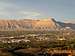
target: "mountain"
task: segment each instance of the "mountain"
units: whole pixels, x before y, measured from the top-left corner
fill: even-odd
[[[68,23],[60,22],[56,22],[62,27],[68,27],[75,30],[75,24],[73,23]]]
[[[29,19],[15,20],[0,20],[0,31],[7,31],[11,30],[11,31],[15,30],[19,30],[32,31],[53,31],[59,28],[71,27],[69,28],[74,29],[75,29],[75,24],[71,23],[69,23],[59,22],[55,20],[52,18],[47,18],[45,19]]]
[[[55,30],[57,28],[56,21],[52,18],[49,18],[45,19],[29,19],[15,20],[0,20],[0,29],[1,31],[14,30],[19,30],[32,31],[48,31]]]

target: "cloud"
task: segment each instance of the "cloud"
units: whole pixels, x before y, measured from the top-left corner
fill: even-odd
[[[67,19],[63,21],[66,23],[75,23],[75,19]]]
[[[11,17],[11,19],[15,18],[19,19],[20,18],[36,18],[42,16],[42,14],[36,11],[30,10],[32,9],[28,10],[22,7],[17,5],[17,4],[12,3],[11,0],[0,0],[0,18],[6,18],[10,19]]]
[[[5,0],[0,0],[0,16],[5,16],[9,15],[10,17],[11,11],[10,13],[10,8],[13,8],[14,4],[13,4],[9,2],[7,2],[8,0],[3,1]]]
[[[24,16],[26,18],[35,18],[41,15],[41,13],[37,12],[25,11],[20,11],[19,14]]]

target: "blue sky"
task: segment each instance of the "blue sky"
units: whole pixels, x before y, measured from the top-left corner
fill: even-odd
[[[52,17],[59,21],[66,20],[70,21],[74,21],[75,17],[75,0],[0,0],[0,18],[3,19],[18,19],[33,18],[45,18]]]

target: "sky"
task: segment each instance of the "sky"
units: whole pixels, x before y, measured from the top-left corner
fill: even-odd
[[[46,18],[51,17],[56,19],[54,20],[61,21],[74,21],[75,19],[75,0],[0,0],[0,19],[27,19],[34,18],[34,19],[38,18],[36,19],[41,18]]]

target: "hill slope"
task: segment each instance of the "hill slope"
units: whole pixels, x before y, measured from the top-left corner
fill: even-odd
[[[55,30],[57,26],[55,20],[51,18],[47,19],[40,19],[36,20],[30,19],[16,20],[0,20],[0,30],[22,30],[31,31],[29,30],[38,31],[43,31],[41,30],[45,31],[46,29],[46,31]]]

